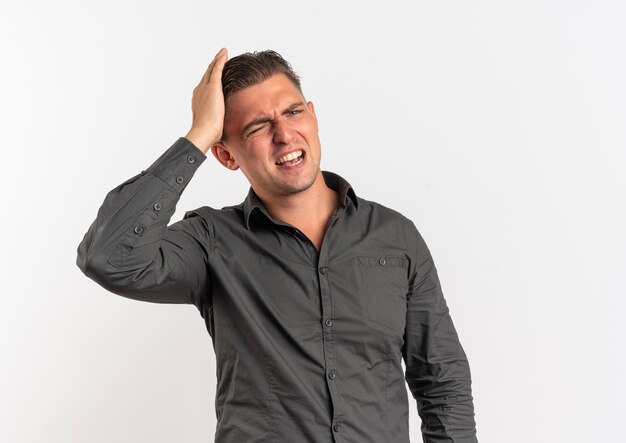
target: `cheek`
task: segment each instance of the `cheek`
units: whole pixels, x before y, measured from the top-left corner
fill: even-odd
[[[310,126],[302,130],[301,134],[305,137],[309,145],[312,145],[312,147],[319,145],[319,138],[317,130],[314,128]]]
[[[271,146],[271,136],[267,134],[260,134],[249,139],[246,144],[246,149],[245,154],[250,158],[255,158],[259,159],[263,157],[268,150],[268,146]]]
[[[317,136],[318,132],[318,130],[317,126],[312,118],[311,118],[304,121],[300,124],[302,132],[306,134],[310,137],[315,136]]]
[[[241,164],[242,162],[249,171],[253,169],[258,170],[265,169],[269,166],[271,157],[271,143],[268,143],[268,137],[258,137],[253,140],[249,140],[244,151],[240,154],[241,158]]]

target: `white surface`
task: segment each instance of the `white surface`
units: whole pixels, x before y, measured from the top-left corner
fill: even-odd
[[[144,169],[189,128],[191,93],[216,50],[227,45],[232,56],[248,50],[275,49],[287,58],[302,76],[305,95],[314,101],[320,122],[324,168],[346,176],[359,195],[397,209],[414,220],[433,252],[451,312],[471,365],[480,442],[607,442],[622,439],[625,360],[624,271],[626,267],[625,153],[625,3],[616,1],[474,1],[388,2],[370,7],[358,2],[175,2],[133,1],[85,2],[3,2],[0,8],[0,135],[3,191],[0,334],[0,440],[7,442],[205,442],[213,440],[215,369],[210,338],[195,307],[140,303],[112,295],[82,275],[75,265],[76,249],[108,190]],[[211,157],[204,163],[180,201],[174,222],[187,210],[206,205],[218,207],[243,201],[248,185],[241,173],[229,173]],[[421,441],[415,403],[411,400],[411,440]]]

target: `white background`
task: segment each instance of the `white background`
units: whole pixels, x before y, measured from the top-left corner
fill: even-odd
[[[195,306],[141,303],[112,295],[85,277],[75,265],[76,249],[108,191],[145,168],[189,128],[191,93],[218,48],[227,46],[231,54],[273,48],[286,57],[302,76],[305,95],[316,104],[323,150],[322,167],[347,177],[359,195],[397,209],[415,222],[433,253],[455,324],[471,364],[478,430],[480,442],[609,442],[622,441],[626,366],[624,351],[626,242],[625,25],[624,2],[560,0],[385,2],[299,2],[13,1],[3,1],[0,7],[0,124],[2,204],[0,347],[0,439],[4,442],[206,442],[213,441],[215,370],[211,340]],[[217,207],[242,202],[248,187],[243,174],[226,171],[211,156],[202,166],[180,200],[174,222],[187,210],[206,205]],[[415,402],[411,400],[411,440],[421,440]]]

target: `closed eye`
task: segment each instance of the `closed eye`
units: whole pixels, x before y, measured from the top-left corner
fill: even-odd
[[[267,123],[258,126],[250,131],[246,134],[246,138],[247,138],[257,133],[264,128],[268,126],[268,124]]]

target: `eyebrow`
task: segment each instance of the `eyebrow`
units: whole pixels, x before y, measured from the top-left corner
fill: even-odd
[[[242,139],[244,138],[249,129],[254,126],[266,123],[271,121],[274,119],[265,115],[261,115],[245,125],[241,132]],[[297,108],[304,106],[304,101],[299,101],[301,102],[296,102],[289,105],[280,115],[284,115],[292,111]]]

